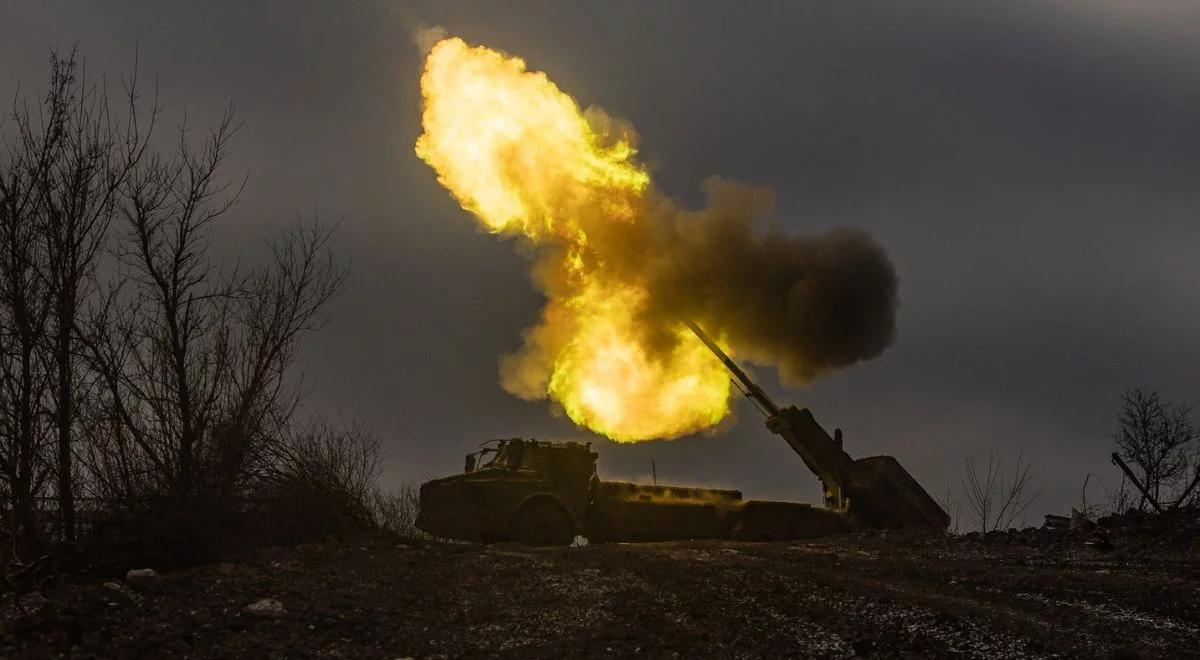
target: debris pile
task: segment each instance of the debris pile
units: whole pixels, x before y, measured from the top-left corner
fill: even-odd
[[[1200,510],[1170,510],[1163,514],[1139,511],[1131,509],[1125,513],[1103,517],[1096,521],[1097,530],[1108,536],[1115,545],[1143,552],[1182,552],[1200,556]]]
[[[960,541],[999,545],[1020,545],[1049,548],[1064,548],[1074,546],[1083,546],[1102,552],[1114,550],[1137,553],[1181,553],[1200,556],[1200,511],[1190,510],[1169,511],[1162,514],[1131,509],[1124,513],[1105,516],[1094,521],[1076,512],[1070,517],[1047,514],[1045,526],[1020,529],[996,530],[984,533],[972,532],[955,537]]]

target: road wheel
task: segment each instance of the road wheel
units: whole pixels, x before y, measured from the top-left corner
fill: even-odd
[[[553,501],[544,499],[539,499],[528,503],[519,511],[512,521],[511,530],[512,539],[525,545],[535,546],[568,545],[572,542],[574,535],[574,527],[570,518],[560,505]]]

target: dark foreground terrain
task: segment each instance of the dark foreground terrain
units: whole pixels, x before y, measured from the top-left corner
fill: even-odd
[[[169,573],[135,586],[95,579],[43,590],[43,598],[25,596],[32,614],[15,614],[11,597],[0,652],[2,657],[301,657],[370,658],[488,656],[750,656],[1179,657],[1200,654],[1200,562],[1190,541],[1150,552],[1089,547],[1079,538],[1047,542],[1045,531],[1032,531],[969,541],[883,534],[786,543],[686,542],[536,550],[510,545],[407,544],[383,538],[264,550],[241,561]],[[287,612],[252,615],[243,608],[264,598],[276,598]]]

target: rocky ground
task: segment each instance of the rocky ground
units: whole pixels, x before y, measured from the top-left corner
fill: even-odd
[[[375,658],[487,656],[536,657],[611,655],[759,657],[763,656],[1178,657],[1200,654],[1200,555],[1195,529],[1124,533],[1118,525],[1102,533],[1032,530],[963,539],[874,534],[785,543],[685,542],[548,549],[402,542],[389,536],[264,550],[236,561],[159,575],[130,575],[115,579],[78,579],[25,596],[22,615],[8,596],[0,652],[3,657],[286,657]]]

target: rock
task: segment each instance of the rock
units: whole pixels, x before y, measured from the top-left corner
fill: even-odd
[[[589,540],[585,537],[581,535],[576,535],[571,543],[571,547],[583,547],[589,545]]]
[[[121,599],[134,604],[140,604],[143,598],[128,587],[118,582],[110,581],[103,584],[103,588],[111,592]]]
[[[288,613],[281,602],[275,599],[267,598],[258,601],[243,608],[242,612],[248,615],[260,618],[271,619],[278,619],[283,617]]]
[[[1095,532],[1089,540],[1085,541],[1084,545],[1102,553],[1110,552],[1114,549],[1114,545],[1110,541],[1107,536],[1099,532]]]
[[[34,591],[21,596],[19,600],[19,606],[21,610],[28,614],[38,614],[44,609],[50,601],[39,592]]]
[[[138,588],[144,588],[157,586],[161,579],[159,575],[155,570],[148,568],[142,569],[134,569],[127,572],[126,577],[126,581],[132,586]]]
[[[274,561],[270,563],[271,568],[281,572],[294,573],[298,573],[304,570],[304,565],[295,560],[287,560],[283,561]]]

